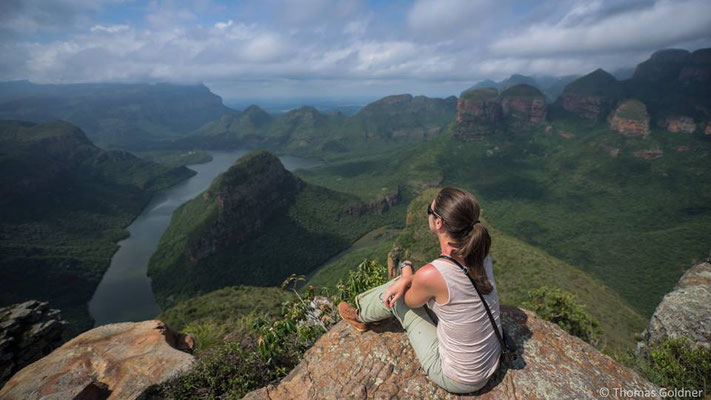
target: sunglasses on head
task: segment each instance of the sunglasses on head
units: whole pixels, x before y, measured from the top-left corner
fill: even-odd
[[[439,215],[431,208],[431,204],[428,204],[427,209],[427,214],[429,215],[433,215],[438,218],[442,219],[443,223],[444,221],[444,219]]]

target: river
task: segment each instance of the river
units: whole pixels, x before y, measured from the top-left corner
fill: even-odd
[[[239,158],[248,153],[245,149],[231,152],[211,151],[212,161],[201,164],[188,165],[190,169],[195,170],[197,174],[165,190],[156,193],[150,202],[128,228],[130,236],[118,243],[120,247],[113,256],[109,266],[89,303],[89,311],[97,326],[115,322],[138,321],[155,318],[161,311],[154,298],[149,278],[146,274],[149,260],[156,249],[160,238],[169,225],[173,211],[182,204],[190,200],[208,188],[213,179],[220,173],[225,171]],[[307,168],[322,164],[318,161],[288,156],[279,157],[285,168],[291,171],[300,168]]]

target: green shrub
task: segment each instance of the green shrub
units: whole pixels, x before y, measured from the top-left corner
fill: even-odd
[[[670,338],[657,345],[650,345],[649,359],[642,363],[642,371],[652,382],[669,389],[691,389],[700,390],[704,393],[708,393],[711,388],[711,351],[699,345],[692,344],[687,338]]]
[[[571,292],[556,288],[550,288],[545,285],[539,288],[528,291],[528,300],[521,303],[523,307],[535,312],[539,316],[558,325],[567,332],[580,338],[591,344],[598,345],[598,336],[601,332],[598,321],[587,314],[583,305],[578,302],[576,295]]]
[[[171,381],[154,390],[159,398],[182,399],[239,399],[253,389],[266,385],[271,379],[270,368],[258,354],[256,336],[249,334],[243,334],[235,340],[201,353],[199,353],[197,362],[190,372]]]
[[[197,336],[197,363],[188,373],[154,389],[156,397],[180,399],[225,399],[240,398],[250,391],[266,385],[287,375],[300,361],[304,352],[314,344],[318,338],[341,319],[333,306],[342,300],[352,301],[356,294],[386,282],[386,268],[373,261],[365,260],[355,270],[350,272],[345,282],[340,281],[334,294],[327,298],[327,291],[321,290],[319,296],[315,287],[310,286],[300,293],[295,290],[298,283],[304,280],[304,276],[293,274],[284,281],[281,288],[293,291],[297,298],[283,303],[281,317],[275,319],[267,314],[260,316],[250,314],[230,323],[220,323],[207,319],[187,323],[184,330]]]
[[[387,280],[387,269],[376,262],[372,260],[364,260],[355,271],[350,271],[345,281],[339,281],[336,286],[337,290],[336,298],[354,304],[354,300],[356,295],[374,287],[384,284]]]

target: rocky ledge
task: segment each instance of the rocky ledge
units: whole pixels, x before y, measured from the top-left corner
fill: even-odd
[[[639,344],[641,351],[647,344],[657,344],[668,338],[684,337],[697,344],[711,350],[711,256],[705,262],[695,265],[684,274],[672,292],[665,295],[652,317],[647,328],[643,334],[645,341]]]
[[[22,303],[0,308],[0,387],[14,373],[29,364],[48,354],[62,343],[62,335],[66,322],[62,321],[59,310],[49,308],[48,303],[35,300],[30,300]]]
[[[321,337],[313,347],[307,351],[301,363],[277,385],[271,385],[249,393],[244,399],[252,400],[281,399],[344,399],[348,398],[371,399],[449,399],[474,397],[450,394],[429,381],[422,370],[405,334],[396,321],[392,320],[362,334],[342,321]],[[620,387],[632,390],[650,391],[659,389],[636,373],[616,362],[579,338],[569,335],[556,325],[539,318],[530,311],[504,306],[502,312],[504,326],[519,346],[518,360],[511,365],[506,365],[497,372],[482,390],[472,395],[482,399],[540,398],[555,399],[598,399],[602,388],[613,390]]]
[[[190,336],[180,335],[171,330],[162,321],[153,320],[136,323],[120,323],[101,326],[79,335],[40,360],[33,363],[16,373],[0,391],[0,399],[6,400],[55,399],[135,399],[142,395],[147,388],[165,381],[174,375],[188,370],[193,362],[193,356],[186,351],[192,350],[194,342]]]

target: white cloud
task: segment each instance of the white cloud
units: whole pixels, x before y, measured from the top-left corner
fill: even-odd
[[[124,32],[130,30],[130,27],[127,25],[102,25],[98,24],[91,27],[90,30],[92,32],[98,32],[115,33]]]
[[[230,19],[226,22],[218,22],[214,25],[216,29],[222,30],[226,29],[230,27],[234,24],[234,20]]]
[[[587,13],[598,11],[600,7],[598,3],[586,6],[576,7],[559,22],[554,24],[546,23],[534,25],[515,35],[496,40],[490,46],[491,51],[498,55],[523,56],[567,56],[571,54],[584,54],[660,48],[695,39],[711,37],[711,2],[706,0],[673,1],[661,0],[642,10],[637,9],[611,15],[589,24],[580,25],[571,23]]]
[[[369,91],[395,92],[428,90],[430,95],[455,94],[482,78],[502,79],[513,73],[534,74],[584,74],[598,67],[609,69],[637,64],[659,47],[678,45],[693,49],[711,45],[711,2],[698,0],[617,2],[606,0],[569,2],[523,3],[511,0],[417,0],[410,2],[367,3],[363,0],[246,0],[231,6],[209,0],[176,1],[168,0],[141,3],[143,14],[126,20],[106,19],[106,13],[82,14],[90,5],[61,8],[72,21],[71,28],[53,25],[61,34],[53,36],[36,0],[26,0],[34,8],[22,12],[22,1],[7,0],[18,7],[11,18],[0,14],[0,50],[9,56],[0,58],[0,79],[28,79],[39,82],[155,81],[188,82],[209,81],[216,87],[225,82],[241,82],[231,87],[252,87],[256,93],[271,85],[288,85],[296,90],[340,92]],[[11,26],[20,26],[25,20],[35,24],[29,31],[43,34],[6,34]],[[90,0],[50,0],[55,4]],[[536,4],[532,9],[523,9],[520,4]]]

